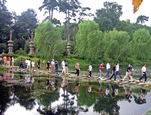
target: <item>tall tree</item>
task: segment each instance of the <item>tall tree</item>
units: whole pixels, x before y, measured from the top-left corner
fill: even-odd
[[[103,31],[105,31],[112,30],[119,21],[119,19],[122,14],[122,6],[117,4],[116,2],[104,2],[104,8],[100,9],[96,11],[96,17],[94,19],[99,25],[100,29]]]
[[[36,32],[34,40],[35,45],[37,53],[39,54],[41,58],[47,59],[51,60],[50,59],[54,58],[54,56],[62,54],[63,50],[64,52],[65,46],[63,41],[61,41],[61,31],[60,27],[54,27],[50,21],[46,21],[48,22],[44,22],[39,25],[35,32]]]
[[[132,47],[131,54],[133,54],[132,56],[135,58],[143,60],[146,60],[151,59],[151,55],[150,51],[151,49],[150,45],[151,41],[151,36],[148,30],[144,28],[140,29],[139,29],[134,32],[132,42],[131,40]]]
[[[27,11],[22,12],[20,16],[14,16],[15,18],[15,23],[13,27],[14,32],[13,33],[13,37],[15,40],[16,38],[15,43],[18,43],[15,45],[19,47],[15,47],[16,50],[20,48],[24,48],[25,41],[30,39],[31,37],[31,32],[34,31],[37,26],[38,22],[36,16],[37,16],[36,12],[32,9],[27,9]],[[24,43],[22,44],[20,46],[20,43]]]
[[[45,18],[51,20],[53,19],[53,14],[54,10],[57,10],[58,8],[58,1],[56,0],[44,0],[43,3],[43,5],[39,7],[39,9],[41,12],[44,8],[45,12],[46,15],[46,13],[50,14]]]
[[[8,11],[6,5],[5,7],[6,0],[0,0],[0,43],[8,41],[9,37],[9,32],[11,27],[12,21],[11,22],[12,18],[11,13]]]
[[[79,24],[79,29],[76,35],[76,47],[75,47],[77,55],[78,55],[83,58],[92,60],[93,61],[98,60],[101,56],[102,58],[103,45],[103,41],[102,43],[103,38],[103,34],[99,29],[99,28],[98,24],[94,21],[87,20],[89,21],[84,21]]]

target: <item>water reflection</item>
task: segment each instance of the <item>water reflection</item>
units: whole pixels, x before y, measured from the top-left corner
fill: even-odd
[[[117,114],[127,115],[136,114],[145,114],[150,108],[151,100],[150,102],[151,95],[151,91],[143,87],[135,85],[135,84],[131,85],[127,84],[120,85],[116,83],[111,82],[107,83],[99,82],[95,82],[90,79],[88,82],[83,82],[79,79],[75,80],[77,81],[67,79],[66,77],[59,78],[59,77],[41,76],[37,76],[26,74],[19,74],[18,78],[23,80],[21,85],[15,85],[11,84],[3,86],[4,82],[0,83],[0,94],[1,98],[0,103],[0,114],[13,115],[8,113],[12,107],[24,108],[24,111],[28,111],[28,115],[36,115],[40,114],[45,115],[58,115],[56,114],[68,115],[66,114],[72,115],[93,114],[91,115],[100,114],[110,114],[108,115]],[[18,77],[15,74],[14,78]],[[11,76],[10,74],[10,78],[12,78]],[[12,111],[16,111],[15,109]],[[144,108],[146,109],[139,109]]]

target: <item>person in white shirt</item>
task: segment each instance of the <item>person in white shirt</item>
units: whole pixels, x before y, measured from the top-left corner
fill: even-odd
[[[106,86],[105,94],[108,96],[110,92],[109,85]]]
[[[89,76],[87,77],[91,77],[92,75],[92,64],[90,64],[88,68]]]
[[[65,74],[66,73],[65,70],[65,63],[64,59],[61,63],[62,67],[62,73]]]
[[[35,62],[33,61],[31,63],[33,71],[35,67]]]
[[[106,72],[107,70],[106,77],[110,78],[109,77],[110,73],[110,63],[109,61],[106,65]]]
[[[11,58],[12,66],[14,66],[14,61],[15,61],[14,57]]]
[[[28,60],[28,64],[27,62],[28,66],[29,71],[30,70],[31,62],[29,58]]]
[[[139,79],[140,82],[142,78],[145,78],[144,82],[148,81],[147,80],[147,73],[146,64],[144,64],[141,70],[142,74],[142,75]]]
[[[118,64],[117,62],[116,67],[116,75],[115,76],[119,75],[122,80],[122,78],[120,72],[119,62]]]
[[[28,68],[28,59],[26,59],[25,62],[25,68],[29,69]]]
[[[52,59],[51,64],[51,72],[54,73],[55,71],[54,72],[55,68],[55,63],[54,59]]]

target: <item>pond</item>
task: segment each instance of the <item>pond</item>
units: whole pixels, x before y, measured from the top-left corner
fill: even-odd
[[[0,115],[19,115],[17,114],[25,115],[86,115],[84,114],[91,115],[145,115],[151,108],[151,92],[150,88],[148,88],[135,84],[132,85],[128,84],[110,82],[106,83],[101,82],[97,82],[92,79],[88,79],[87,81],[84,81],[79,78],[69,79],[63,76],[61,77],[53,77],[49,75],[45,76],[39,75],[38,76],[30,74],[16,73],[5,73],[5,78],[10,79],[15,79],[19,80],[19,83],[14,85],[10,83],[9,84],[3,81],[0,82]],[[49,77],[49,82],[47,81]]]

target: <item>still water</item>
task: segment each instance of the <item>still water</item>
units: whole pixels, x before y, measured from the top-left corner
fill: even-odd
[[[79,78],[80,79],[66,79],[65,77],[61,77],[41,76],[37,76],[29,74],[21,74],[23,73],[15,74],[11,74],[5,73],[5,77],[7,80],[12,79],[16,79],[20,80],[19,84],[14,85],[10,84],[7,84],[1,80],[0,85],[0,114],[3,115],[86,115],[84,114],[91,115],[146,115],[147,111],[151,110],[151,92],[150,88],[146,88],[142,86],[139,86],[136,84],[131,85],[127,84],[121,84],[123,83],[117,84],[112,82],[106,83],[93,81],[93,79],[89,79],[88,81],[83,81]]]

